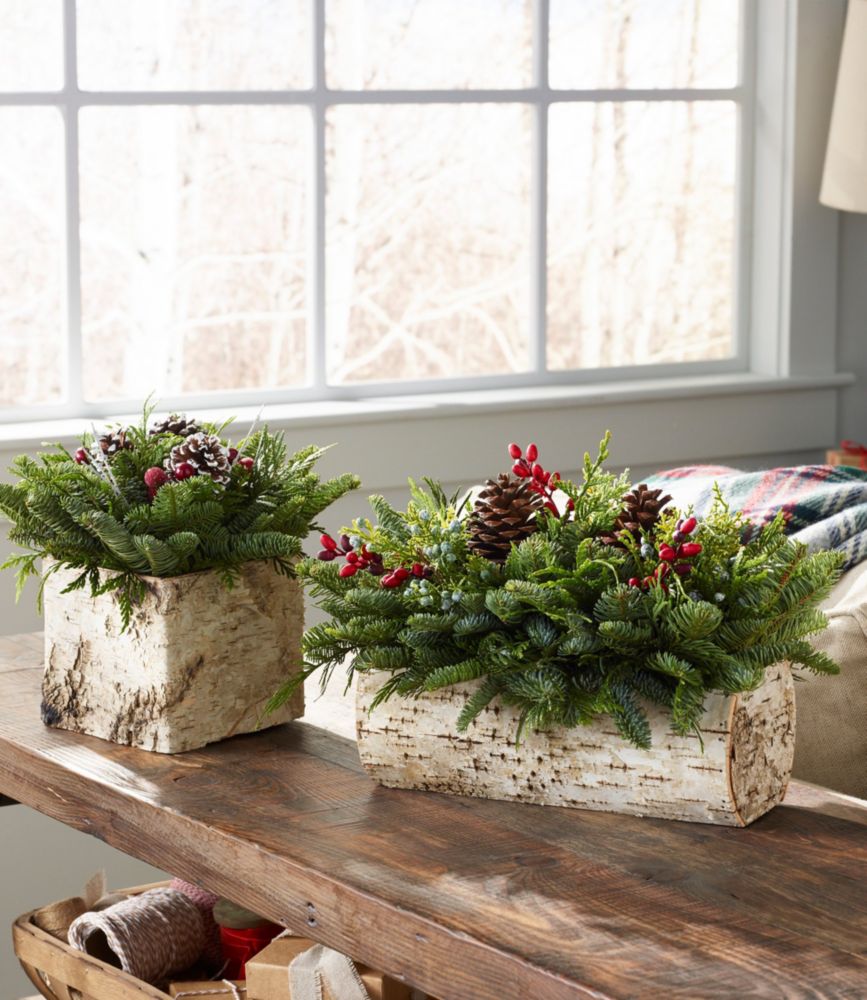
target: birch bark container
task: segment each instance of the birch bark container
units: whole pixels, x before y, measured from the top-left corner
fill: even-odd
[[[515,745],[519,712],[494,700],[464,734],[457,731],[457,717],[474,688],[470,683],[427,693],[417,699],[389,699],[370,712],[373,698],[388,674],[358,673],[357,725],[360,760],[371,775],[382,785],[724,825],[746,826],[782,801],[793,765],[795,724],[794,686],[789,666],[781,664],[768,669],[761,687],[738,695],[707,694],[699,735],[679,736],[670,731],[668,712],[657,706],[646,706],[652,730],[653,748],[643,751],[625,742],[606,717],[586,726],[542,732],[524,731],[519,747]]]
[[[78,573],[64,569],[50,574],[45,586],[45,664],[42,711],[45,724],[156,752],[177,753],[302,716],[304,708],[302,689],[281,709],[262,719],[264,704],[301,662],[300,641],[303,630],[303,594],[299,583],[276,572],[269,562],[250,562],[241,567],[234,589],[226,590],[215,570],[164,578],[143,576],[147,591],[125,632],[114,594],[91,597],[89,588],[60,593]]]

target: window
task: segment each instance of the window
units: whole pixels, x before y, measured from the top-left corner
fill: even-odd
[[[0,0],[0,405],[26,416],[120,409],[155,389],[166,406],[219,393],[220,401],[316,399],[744,368],[750,201],[750,17],[736,0],[55,0]]]

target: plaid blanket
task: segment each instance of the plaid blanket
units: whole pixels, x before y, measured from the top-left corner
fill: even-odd
[[[766,524],[781,510],[788,524],[788,533],[814,550],[833,549],[844,553],[846,570],[867,558],[867,471],[845,466],[809,465],[756,472],[743,472],[726,466],[701,466],[683,467],[661,472],[648,479],[648,485],[671,493],[679,507],[692,506],[698,516],[707,511],[713,500],[713,484],[718,483],[723,496],[733,509],[741,511],[754,525]]]

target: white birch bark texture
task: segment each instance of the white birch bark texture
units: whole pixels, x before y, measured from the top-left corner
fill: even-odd
[[[302,716],[304,708],[302,689],[283,707],[263,719],[264,704],[301,662],[300,640],[303,629],[303,593],[297,581],[278,574],[267,561],[245,563],[233,590],[226,590],[214,570],[168,578],[144,577],[147,593],[124,633],[115,596],[111,593],[92,598],[87,588],[64,594],[60,593],[76,574],[63,569],[50,575],[45,588],[45,665],[42,711],[43,721],[49,725],[156,752],[177,753]]]
[[[795,718],[794,687],[788,664],[769,667],[762,685],[754,691],[731,696],[715,693],[707,695],[699,735],[679,736],[670,731],[668,713],[658,706],[646,705],[652,729],[653,748],[644,751],[625,742],[604,716],[589,726],[525,732],[518,747],[515,743],[519,712],[494,700],[464,734],[457,731],[457,717],[474,687],[466,684],[427,693],[417,699],[391,699],[369,711],[374,696],[388,674],[358,673],[357,726],[360,758],[367,771],[382,785],[723,825],[746,826],[778,804],[785,794],[794,756]]]

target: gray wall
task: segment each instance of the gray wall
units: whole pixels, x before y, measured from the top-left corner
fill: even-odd
[[[867,445],[867,216],[841,213],[838,285],[838,370],[856,373],[857,383],[841,393],[838,422],[840,437],[856,439]]]

